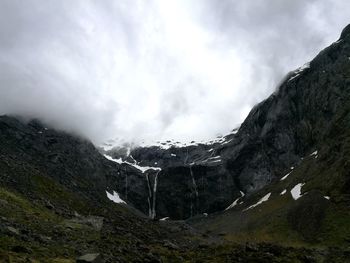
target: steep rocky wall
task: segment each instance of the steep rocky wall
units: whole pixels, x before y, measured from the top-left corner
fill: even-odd
[[[303,157],[312,152],[323,142],[329,132],[333,119],[344,111],[349,100],[350,68],[350,36],[348,26],[343,32],[340,39],[324,50],[309,63],[298,69],[289,73],[281,84],[271,96],[253,108],[237,133],[233,133],[225,137],[223,141],[210,144],[184,147],[172,147],[168,149],[163,149],[156,147],[137,148],[131,151],[131,155],[142,165],[153,165],[157,163],[163,170],[159,178],[159,191],[157,201],[157,214],[161,217],[170,216],[174,218],[186,218],[198,213],[209,213],[222,210],[240,196],[240,191],[249,195],[261,189],[286,173],[290,167],[298,165]],[[198,198],[194,192],[193,177],[197,183]],[[220,160],[214,163],[216,157]],[[114,155],[113,150],[108,153]],[[193,176],[190,174],[191,167]]]

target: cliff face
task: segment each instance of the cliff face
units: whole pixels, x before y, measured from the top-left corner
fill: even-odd
[[[228,146],[232,149],[223,150],[228,157],[227,167],[232,171],[233,176],[238,177],[240,184],[245,191],[250,192],[260,189],[291,166],[295,166],[303,156],[315,150],[324,140],[332,126],[332,122],[336,116],[346,110],[349,97],[349,68],[350,64],[349,35],[344,33],[341,38],[323,51],[313,60],[302,68],[290,74],[274,94],[253,109],[243,124],[239,132],[239,143]],[[241,159],[244,165],[239,165]]]
[[[301,158],[311,153],[321,146],[333,128],[335,119],[348,110],[349,93],[350,47],[350,37],[348,27],[343,31],[339,40],[324,50],[314,59],[300,68],[288,74],[285,79],[275,92],[268,98],[254,107],[238,131],[234,132],[215,142],[182,147],[173,146],[166,149],[155,147],[143,147],[134,149],[129,153],[140,165],[157,166],[163,168],[158,177],[158,189],[156,203],[157,216],[162,217],[168,216],[175,219],[187,218],[196,214],[209,213],[223,210],[231,204],[233,200],[241,196],[241,192],[248,195],[253,194],[285,174],[291,166],[296,166],[301,163]],[[108,154],[115,157],[128,158],[116,150],[109,150]]]
[[[154,222],[116,197],[117,186],[124,184],[125,174],[129,175],[133,178],[129,182],[133,187],[128,193],[136,203],[140,203],[140,209],[143,209],[141,200],[147,200],[147,196],[142,196],[143,192],[132,192],[140,186],[141,190],[145,188],[144,175],[131,166],[120,165],[110,161],[100,154],[90,142],[72,135],[51,129],[36,121],[24,123],[12,117],[2,116],[0,120],[0,262],[87,262],[87,258],[92,262],[162,262],[162,257],[179,259],[169,250],[180,249],[192,249],[193,242],[185,237],[188,233],[191,238],[202,239],[192,229],[182,223],[176,224]],[[107,192],[117,203],[108,199]],[[163,248],[160,253],[153,254],[154,251],[159,251],[159,247]]]
[[[92,202],[97,203],[108,201],[105,190],[113,191],[121,182],[120,180],[122,171],[120,167],[110,163],[107,159],[102,156],[91,143],[81,138],[70,135],[66,133],[50,129],[46,127],[38,121],[32,121],[28,123],[24,123],[16,119],[2,115],[0,118],[0,153],[3,162],[6,160],[9,165],[17,162],[34,167],[37,170],[49,175],[54,180],[65,186],[67,189],[81,193]],[[23,187],[22,191],[30,191],[30,187],[25,184],[29,183],[13,177],[10,174],[6,175],[2,174],[3,178],[2,183],[10,184],[14,187],[19,188]]]

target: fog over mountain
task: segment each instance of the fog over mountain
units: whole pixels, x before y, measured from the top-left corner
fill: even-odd
[[[38,118],[58,128],[76,132],[98,143],[109,138],[119,137],[125,140],[152,140],[172,138],[183,141],[215,137],[219,133],[227,133],[242,121],[252,107],[271,93],[287,72],[300,66],[337,38],[340,31],[349,21],[350,2],[345,0],[303,1],[256,0],[252,1],[209,0],[175,1],[152,0],[148,1],[97,1],[0,0],[0,114],[12,114]]]

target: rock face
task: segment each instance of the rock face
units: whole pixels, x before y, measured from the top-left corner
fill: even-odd
[[[141,148],[132,149],[129,156],[124,156],[120,153],[128,152],[123,149],[121,151],[111,150],[106,153],[115,158],[123,158],[128,162],[136,164],[143,167],[159,167],[162,171],[149,170],[144,173],[145,178],[150,175],[151,186],[154,186],[154,182],[157,174],[157,188],[152,187],[151,196],[155,196],[155,209],[157,218],[169,217],[173,219],[183,219],[191,217],[197,214],[209,213],[224,210],[239,191],[230,173],[224,165],[224,160],[217,154],[215,148],[227,142],[224,137],[221,141],[213,144],[199,144],[186,147],[172,147],[165,149],[159,147]],[[148,189],[139,188],[140,192]],[[134,187],[129,184],[129,188]],[[140,207],[136,203],[135,207]],[[125,192],[124,188],[121,192]]]
[[[96,253],[91,253],[93,254],[86,254],[80,257],[76,260],[76,263],[103,263],[103,261],[100,254]]]
[[[128,181],[134,188],[128,189],[128,193],[134,203],[141,204],[139,209],[143,210],[143,200],[147,198],[144,191],[139,191],[138,186],[145,190],[146,184],[143,180],[144,176],[135,168],[128,166],[127,167],[109,161],[94,147],[92,143],[82,138],[48,128],[36,120],[26,123],[12,117],[6,116],[0,116],[0,157],[4,162],[11,163],[18,163],[18,166],[23,166],[29,164],[39,171],[44,172],[71,191],[82,194],[84,198],[88,198],[92,203],[97,205],[103,203],[113,204],[107,197],[106,191],[112,192],[122,190],[125,183],[126,173],[132,178]],[[11,185],[15,188],[25,192],[30,190],[30,184],[35,182],[28,181],[25,176],[14,178],[9,174],[2,174],[2,184]],[[51,207],[60,206],[60,204],[47,202],[47,207]],[[124,198],[124,192],[122,192],[120,197]]]
[[[350,36],[348,26],[342,33],[340,39],[324,50],[313,60],[304,66],[288,74],[283,82],[271,96],[254,107],[239,129],[217,140],[206,143],[195,143],[185,146],[173,145],[169,142],[161,147],[143,147],[135,148],[130,151],[122,148],[104,151],[105,157],[88,141],[60,132],[49,129],[35,120],[25,124],[11,117],[0,117],[0,155],[5,159],[20,155],[22,160],[33,163],[70,190],[82,193],[93,202],[112,202],[107,199],[106,192],[112,193],[116,191],[127,204],[136,208],[151,218],[185,219],[200,214],[222,211],[243,194],[251,195],[285,174],[289,167],[298,165],[303,157],[316,150],[328,135],[335,119],[346,112],[349,99],[350,45]],[[8,184],[20,184],[13,182],[10,176],[4,177]],[[49,203],[52,208],[57,205]]]
[[[275,92],[265,100],[254,107],[237,132],[233,132],[216,142],[182,147],[175,146],[164,149],[160,147],[143,147],[132,149],[128,156],[132,156],[139,165],[150,166],[160,166],[162,170],[158,176],[158,183],[156,203],[157,217],[169,217],[173,219],[181,219],[204,213],[210,213],[223,210],[241,195],[240,191],[248,195],[256,192],[283,175],[288,171],[289,167],[298,165],[303,157],[317,149],[329,132],[335,118],[344,112],[349,101],[350,67],[350,33],[348,25],[343,31],[339,40],[324,50],[314,59],[300,68],[288,74],[285,79]],[[114,149],[106,153],[117,158],[129,158],[119,149]],[[135,206],[144,211],[140,204],[135,203]],[[142,191],[140,186],[137,191]]]
[[[130,204],[132,199],[142,209],[148,210],[147,199],[148,195],[145,175],[131,165],[119,164],[110,161],[100,154],[90,142],[69,134],[51,129],[36,121],[25,123],[9,116],[1,116],[0,121],[0,238],[0,262],[104,262],[161,262],[162,258],[159,253],[153,255],[153,251],[163,250],[167,254],[169,249],[173,250],[165,258],[172,258],[174,249],[192,248],[192,240],[202,237],[183,223],[161,222],[153,222],[131,207],[121,203],[117,204],[108,199],[106,192],[119,192],[121,198]],[[131,176],[128,182],[133,186],[126,195],[123,191],[125,175]],[[170,248],[166,240],[171,240],[174,246]],[[190,237],[189,239],[183,238],[177,232]]]

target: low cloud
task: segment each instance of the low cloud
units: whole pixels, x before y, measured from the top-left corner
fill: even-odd
[[[285,74],[311,59],[323,48],[337,39],[342,29],[347,24],[350,3],[344,0],[302,1],[257,0],[253,1],[212,0],[172,1],[104,1],[2,0],[0,6],[0,114],[12,114],[38,118],[58,128],[78,133],[91,139],[96,143],[115,137],[133,141],[167,139],[171,138],[179,140],[207,139],[235,128],[244,118],[252,106],[270,94]]]

